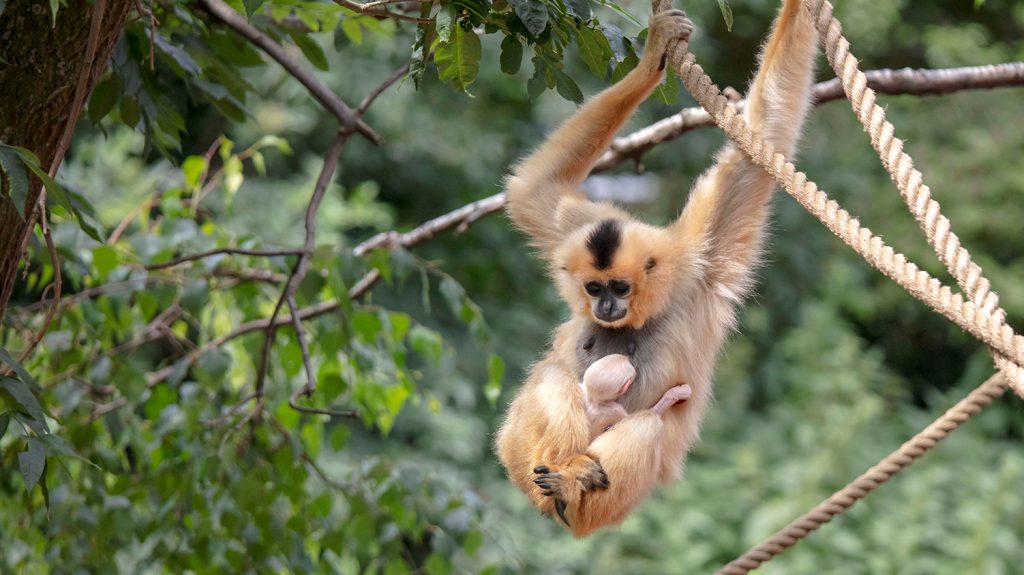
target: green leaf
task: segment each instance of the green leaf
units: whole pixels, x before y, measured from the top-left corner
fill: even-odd
[[[420,325],[416,325],[410,330],[409,337],[410,346],[412,350],[432,360],[435,364],[439,362],[443,349],[442,337],[436,332]]]
[[[190,77],[198,76],[201,71],[200,67],[190,54],[181,48],[173,44],[169,41],[161,34],[154,34],[155,44],[160,53],[164,54],[178,69],[178,72]]]
[[[727,28],[727,31],[731,31],[733,24],[734,20],[732,11],[730,6],[728,0],[718,0],[718,3]]]
[[[194,189],[199,183],[199,179],[207,165],[205,158],[202,156],[195,156],[193,155],[186,158],[182,163],[181,167],[184,177],[185,186],[190,189]]]
[[[505,369],[505,363],[501,357],[492,353],[488,359],[488,381],[485,385],[484,390],[485,397],[494,408],[501,393],[501,384]]]
[[[481,41],[472,30],[466,30],[461,26],[455,26],[454,36],[450,42],[440,44],[435,53],[435,62],[437,66],[439,77],[442,81],[449,82],[460,91],[468,94],[468,88],[475,80],[479,71],[480,60],[482,53]]]
[[[247,18],[251,18],[265,3],[266,0],[243,0],[243,6],[244,6]]]
[[[417,27],[410,63],[410,75],[413,80],[415,86],[418,90],[419,85],[427,66],[427,59],[436,39],[436,26],[433,20],[419,25]],[[432,4],[424,2],[421,6],[420,16],[425,18],[429,16]]]
[[[5,413],[0,414],[0,439],[2,439],[6,432],[8,428],[11,418],[10,414],[5,412]]]
[[[523,53],[523,46],[514,35],[509,35],[504,38],[501,43],[500,66],[502,71],[506,74],[513,75],[518,72],[521,66]]]
[[[538,36],[543,32],[547,25],[549,16],[547,8],[543,3],[537,0],[509,0],[516,14],[528,31],[534,36]]]
[[[577,45],[582,59],[592,73],[601,78],[606,78],[608,69],[608,63],[614,55],[607,37],[599,30],[593,28],[581,27],[576,30],[577,38]]]
[[[34,387],[38,387],[38,385],[33,378],[10,354],[5,348],[0,347],[0,362],[9,366],[20,379],[25,382]]]
[[[590,19],[592,15],[591,7],[589,0],[565,0],[566,5],[570,13],[580,19],[586,21]]]
[[[48,426],[39,401],[26,382],[0,375],[0,391],[6,392],[6,397],[13,402],[13,406],[19,406],[31,419],[25,422],[35,431],[40,434],[48,432]]]
[[[103,245],[92,250],[93,260],[93,267],[101,278],[105,278],[108,274],[120,265],[120,259],[115,247],[107,245]]]
[[[150,395],[144,406],[144,410],[146,417],[150,420],[157,420],[164,409],[169,405],[175,402],[177,398],[176,394],[165,385],[161,384],[156,386],[151,390]]]
[[[19,466],[23,475],[27,490],[33,489],[42,474],[46,460],[46,449],[41,440],[35,437],[29,437],[27,450],[18,454]]]
[[[582,104],[584,97],[579,87],[568,75],[560,71],[557,74],[556,89],[559,94],[564,98],[578,104]]]
[[[363,44],[363,34],[360,19],[346,19],[341,22],[341,26],[344,33],[354,44],[359,45]]]
[[[659,101],[665,104],[671,105],[677,102],[679,94],[679,87],[674,70],[670,66],[666,73],[665,81],[658,86],[653,93],[654,97]]]
[[[24,219],[25,215],[25,204],[28,192],[28,180],[24,165],[20,158],[11,147],[0,144],[0,170],[3,174],[7,185],[7,190],[19,215]]]
[[[466,554],[472,557],[480,547],[484,540],[483,534],[479,529],[474,529],[468,533],[467,533],[462,543],[462,547]]]
[[[88,108],[88,114],[89,118],[94,124],[100,122],[113,108],[116,103],[121,92],[122,84],[119,76],[115,74],[109,74],[94,87],[89,97]]]
[[[307,35],[301,32],[295,31],[289,31],[290,35],[294,42],[300,49],[308,61],[315,67],[320,70],[325,71],[329,69],[329,65],[325,54],[320,45]],[[345,23],[347,20],[343,24],[343,29]]]
[[[58,11],[60,6],[61,0],[51,0],[49,1],[52,17],[52,26],[55,27],[57,19]]]
[[[436,29],[438,37],[442,43],[446,43],[450,41],[452,32],[457,23],[457,8],[453,2],[442,7],[435,18]]]
[[[536,54],[532,60],[534,67],[534,73],[527,83],[527,92],[531,99],[536,99],[548,88],[547,73],[548,66],[543,57]]]
[[[119,113],[122,123],[133,129],[137,127],[141,118],[141,109],[138,102],[132,97],[122,97],[120,101]]]

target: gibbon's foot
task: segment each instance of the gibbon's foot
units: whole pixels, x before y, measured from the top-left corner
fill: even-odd
[[[659,70],[664,68],[666,50],[670,42],[675,39],[688,40],[694,28],[693,24],[684,11],[677,9],[672,9],[653,14],[649,21],[647,45],[644,52],[649,51],[658,58]]]

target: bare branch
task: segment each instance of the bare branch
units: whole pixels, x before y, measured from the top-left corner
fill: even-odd
[[[505,205],[505,193],[499,193],[463,206],[451,212],[430,220],[407,232],[403,233],[391,231],[378,234],[357,245],[353,251],[356,256],[363,256],[375,248],[384,247],[391,249],[398,247],[410,247],[431,239],[439,232],[457,226],[463,230],[483,216],[499,210]]]
[[[62,277],[61,264],[52,237],[51,232],[44,213],[40,219],[43,235],[50,257],[54,273],[54,281],[44,289],[40,302],[44,302],[52,287],[53,295],[42,326],[19,356],[18,362],[23,364],[38,345],[48,330],[60,305],[62,293]],[[45,196],[41,194],[39,200],[41,205],[45,200]]]
[[[185,263],[213,256],[226,254],[233,255],[244,255],[260,257],[271,257],[301,255],[305,252],[300,248],[291,248],[275,250],[259,250],[243,248],[228,248],[218,248],[186,256],[165,262],[154,264],[146,265],[145,269],[150,271],[163,269],[173,267]]]
[[[420,24],[433,22],[431,19],[411,16],[404,14],[389,11],[383,6],[379,7],[375,5],[380,3],[371,3],[366,5],[355,2],[351,0],[333,0],[334,3],[354,11],[362,15],[412,22]]]
[[[269,319],[252,320],[241,325],[231,332],[210,341],[189,353],[185,359],[190,363],[196,361],[202,354],[220,347],[233,340],[251,333],[265,330],[272,324]],[[334,311],[340,308],[341,302],[337,299],[329,299],[299,310],[299,319],[305,321]],[[377,270],[371,270],[353,286],[349,289],[347,297],[352,300],[357,299],[372,288],[381,276]],[[147,379],[147,386],[152,387],[166,380],[174,370],[174,365],[172,364],[150,374]],[[277,317],[273,322],[276,328],[292,324],[291,315],[284,317]]]
[[[265,380],[268,367],[270,350],[272,347],[277,325],[275,321],[284,303],[293,298],[308,270],[316,239],[316,217],[320,204],[333,177],[341,154],[348,139],[352,132],[347,128],[341,128],[324,158],[324,163],[305,213],[305,239],[302,252],[278,301],[268,323],[256,379],[256,388],[257,402],[262,404]]]
[[[337,96],[316,79],[312,74],[303,68],[279,45],[266,35],[250,24],[239,14],[222,0],[198,0],[199,4],[221,21],[276,60],[284,69],[306,87],[311,94],[323,107],[336,116],[340,123],[347,128],[357,131],[376,145],[383,144],[383,138],[368,125],[349,107]]]

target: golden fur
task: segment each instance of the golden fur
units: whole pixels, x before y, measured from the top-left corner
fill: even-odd
[[[496,439],[497,452],[511,479],[542,511],[562,517],[577,538],[621,521],[659,482],[680,478],[686,454],[698,438],[701,420],[710,400],[714,360],[734,322],[735,308],[749,288],[762,243],[773,179],[729,145],[718,154],[717,163],[698,180],[679,219],[665,228],[643,224],[612,204],[589,202],[577,189],[616,132],[664,76],[660,66],[669,40],[688,35],[691,25],[682,12],[676,10],[652,15],[647,49],[635,71],[588,102],[516,168],[507,181],[510,216],[527,233],[549,264],[560,293],[572,309],[572,317],[556,330],[552,349],[532,370],[510,406]],[[817,39],[812,23],[798,0],[785,0],[751,87],[745,116],[778,151],[792,157],[808,107]],[[595,340],[616,346],[621,338],[634,338],[634,363],[640,375],[620,401],[631,414],[592,442],[580,385],[580,367]],[[584,286],[591,281],[607,282],[613,279],[629,282],[631,289],[625,316],[608,322],[595,317]],[[615,220],[621,229],[610,265],[598,270],[595,249],[587,244],[600,221]],[[692,386],[692,397],[660,416],[649,408],[670,388],[684,382]]]

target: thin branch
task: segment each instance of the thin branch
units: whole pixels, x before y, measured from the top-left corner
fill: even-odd
[[[403,233],[391,231],[378,234],[357,245],[353,251],[356,256],[363,256],[373,249],[381,247],[392,249],[399,247],[411,247],[433,238],[439,232],[457,226],[460,230],[464,230],[481,217],[499,210],[505,205],[505,193],[499,193],[471,203],[436,218],[431,219],[410,231]]]
[[[269,362],[269,355],[277,328],[276,319],[283,305],[289,298],[293,298],[308,270],[316,239],[316,217],[320,204],[333,177],[341,154],[348,139],[352,132],[346,128],[341,128],[325,156],[324,163],[305,213],[305,239],[302,252],[276,305],[267,326],[256,379],[255,389],[258,403],[262,404],[265,380]]]
[[[354,11],[362,15],[380,18],[385,18],[422,24],[431,23],[432,19],[411,16],[404,14],[389,11],[385,8],[379,8],[358,3],[351,0],[333,0],[334,3]]]
[[[54,271],[54,281],[44,289],[40,303],[45,301],[48,293],[52,288],[53,296],[42,326],[19,356],[18,362],[23,364],[41,341],[48,330],[61,302],[62,290],[62,274],[60,261],[54,244],[49,226],[46,221],[45,208],[41,208],[44,212],[40,220],[43,235],[51,260],[51,264]],[[40,196],[40,204],[45,201],[44,196]]]
[[[411,64],[407,63],[395,71],[389,77],[366,96],[356,109],[356,113],[362,116],[379,95],[396,82],[405,76],[409,71]],[[433,57],[434,53],[432,50],[427,56],[425,60],[429,62]]]
[[[383,138],[368,125],[347,105],[288,54],[283,48],[262,32],[253,26],[243,17],[222,0],[198,0],[198,3],[218,19],[265,52],[275,60],[290,74],[306,87],[311,94],[322,106],[336,117],[342,125],[361,134],[377,146],[383,143]]]
[[[266,330],[271,324],[270,318],[250,321],[235,328],[232,332],[214,339],[199,347],[188,354],[185,358],[190,364],[197,360],[202,354],[220,347],[233,340],[251,333]],[[305,321],[334,311],[340,308],[341,302],[335,297],[299,310],[299,319]],[[347,296],[351,301],[360,297],[372,288],[381,276],[377,270],[371,270],[349,289]],[[147,386],[152,387],[166,380],[174,372],[175,364],[171,364],[150,374],[147,379]],[[285,317],[278,317],[273,322],[276,327],[291,325],[292,320],[290,315]]]
[[[290,296],[287,301],[290,310],[292,327],[296,332],[302,358],[307,377],[307,383],[294,391],[289,398],[289,406],[297,411],[314,414],[342,417],[359,418],[360,414],[354,410],[339,411],[307,407],[298,404],[298,398],[303,397],[310,397],[315,393],[317,385],[311,357],[308,346],[306,333],[299,318],[300,313],[294,298]]]
[[[273,257],[299,255],[304,253],[303,249],[297,248],[288,248],[276,250],[259,250],[243,248],[217,248],[182,257],[166,262],[146,265],[145,269],[150,271],[163,269],[173,267],[185,263],[198,260],[217,255],[243,255],[261,257]]]

